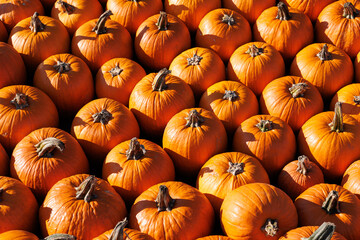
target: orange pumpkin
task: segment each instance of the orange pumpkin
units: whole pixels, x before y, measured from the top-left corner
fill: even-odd
[[[213,235],[209,236],[198,238],[195,240],[231,240],[230,238],[226,236],[216,235]]]
[[[356,160],[347,168],[342,178],[342,180],[341,185],[346,189],[353,193],[359,198],[360,198],[360,184],[359,186],[360,178],[360,160]]]
[[[13,151],[11,158],[10,167],[11,176],[23,182],[26,186],[30,188],[38,199],[44,199],[47,193],[55,183],[64,178],[77,174],[84,173],[88,173],[89,169],[88,161],[79,143],[68,133],[60,129],[54,128],[41,128],[32,132],[26,136],[18,143]]]
[[[129,102],[129,98],[132,91],[135,86],[142,78],[146,76],[145,70],[136,62],[130,59],[126,58],[113,58],[102,65],[98,72],[96,76],[95,83],[95,88],[97,97],[101,98],[105,97],[113,99],[127,106],[128,106]]]
[[[251,42],[243,45],[236,49],[230,58],[227,67],[227,75],[229,79],[243,83],[248,87],[249,87],[258,97],[268,83],[275,79],[285,75],[285,64],[281,55],[272,45],[262,42]]]
[[[94,73],[106,62],[112,58],[119,57],[131,58],[133,54],[133,45],[131,37],[125,27],[113,20],[108,20],[112,14],[111,10],[107,10],[97,19],[90,20],[79,27],[74,34],[71,45],[71,49],[73,54],[83,59]]]
[[[0,234],[0,240],[10,240],[8,239],[17,240],[39,240],[39,238],[34,234],[30,232],[22,230],[9,230],[11,231],[7,231]]]
[[[196,33],[196,45],[200,47],[209,48],[215,51],[221,58],[225,62],[227,62],[235,50],[240,46],[246,43],[251,41],[252,35],[250,26],[247,20],[240,14],[232,10],[223,8],[218,8],[207,13],[202,19],[199,24],[198,29]]]
[[[346,114],[348,114],[355,118],[360,120],[360,83],[353,83],[348,85],[347,85],[342,88],[336,92],[336,93],[332,99],[330,105],[330,110],[334,110],[336,102],[342,102],[342,112]]]
[[[291,199],[280,189],[265,183],[250,183],[237,188],[230,192],[225,198],[221,207],[221,224],[223,229],[227,236],[233,239],[242,239],[246,240],[257,239],[269,239],[273,240],[277,239],[286,232],[296,227],[298,222],[296,209]]]
[[[290,7],[295,8],[303,12],[309,17],[312,22],[315,22],[317,18],[320,13],[326,6],[337,0],[284,0],[284,4],[285,3],[290,6]]]
[[[3,42],[7,42],[8,38],[8,34],[7,30],[2,22],[0,20],[0,41]]]

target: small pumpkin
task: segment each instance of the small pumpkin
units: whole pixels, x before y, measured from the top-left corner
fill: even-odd
[[[359,183],[360,175],[360,160],[356,160],[347,168],[342,178],[341,184],[344,188],[348,190],[354,194],[360,199],[360,187]]]
[[[13,230],[5,232],[1,234],[0,235],[0,240],[10,240],[8,239],[15,240],[76,240],[76,237],[73,236],[68,234],[57,234],[53,235],[40,239],[37,236],[30,232],[22,230]]]
[[[342,102],[342,112],[350,115],[356,119],[360,119],[360,83],[354,83],[347,85],[342,88],[336,92],[336,93],[333,97],[330,104],[330,110],[334,110],[336,102]]]
[[[284,3],[293,8],[295,8],[303,12],[309,17],[312,22],[315,22],[318,16],[323,9],[328,5],[334,2],[336,0],[284,0]]]
[[[226,236],[216,235],[213,235],[209,236],[198,238],[195,240],[231,240],[230,238]]]

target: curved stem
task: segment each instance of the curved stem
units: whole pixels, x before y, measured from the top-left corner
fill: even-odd
[[[105,109],[104,109],[100,112],[96,113],[92,115],[93,121],[95,123],[99,122],[105,125],[106,124],[112,119],[112,114]]]
[[[125,226],[127,225],[128,221],[126,217],[125,218],[125,219],[121,221],[118,222],[114,228],[109,238],[109,240],[123,240],[124,238],[124,233],[130,240],[130,238],[126,232],[125,231]]]
[[[68,234],[64,234],[60,233],[62,234],[54,234],[46,237],[41,240],[76,240],[76,237],[72,235]]]
[[[295,83],[297,84],[293,84],[289,89],[290,93],[291,94],[293,98],[302,97],[303,97],[305,92],[310,88],[307,83]]]
[[[36,152],[38,153],[38,157],[42,157],[49,158],[53,157],[55,149],[58,149],[61,153],[65,148],[65,144],[60,140],[54,137],[50,137],[41,141],[34,145],[35,149],[36,147]]]
[[[311,167],[310,161],[308,157],[304,155],[302,155],[298,157],[297,166],[297,167],[296,171],[303,175],[307,175],[308,171],[310,170],[312,166]]]
[[[167,30],[169,24],[168,21],[166,12],[162,11],[160,11],[160,15],[157,21],[156,26],[158,26],[158,30],[162,30],[163,31]]]
[[[279,229],[278,228],[278,224],[277,220],[273,219],[267,219],[263,227],[262,228],[262,229],[265,233],[267,237],[274,237],[277,233]]]
[[[95,196],[94,192],[97,180],[95,176],[93,175],[92,175],[88,177],[77,187],[75,187],[76,193],[76,199],[81,199],[85,201],[85,202],[89,202],[95,198],[96,198],[96,194]]]
[[[71,70],[70,65],[71,64],[63,62],[59,60],[58,60],[56,65],[53,65],[54,69],[59,73],[61,74],[67,72]]]
[[[314,231],[312,235],[308,238],[302,238],[302,240],[331,240],[332,237],[335,231],[335,224],[330,222],[325,222],[315,231]]]
[[[239,163],[233,163],[229,161],[229,167],[227,171],[228,172],[235,176],[239,174],[244,172],[244,164],[243,162]]]
[[[190,111],[188,117],[184,118],[187,120],[186,127],[199,127],[204,121],[204,119],[196,109]]]
[[[188,66],[191,66],[200,65],[200,63],[203,58],[204,57],[198,56],[195,52],[193,56],[194,57],[188,58],[187,57]]]
[[[39,18],[39,16],[38,12],[35,12],[31,17],[30,25],[29,27],[32,32],[36,33],[44,30],[45,29],[45,25],[43,24]]]
[[[284,21],[285,19],[285,21],[291,19],[291,15],[287,6],[284,2],[280,2],[277,4],[278,10],[278,12],[276,18],[277,19]]]
[[[140,143],[136,137],[135,137],[133,138],[132,138],[129,145],[129,149],[126,150],[127,161],[128,160],[138,160],[142,158],[145,155],[146,151],[144,145],[140,144]]]
[[[351,2],[347,2],[342,6],[344,7],[343,12],[343,17],[344,17],[348,19],[355,19],[359,14],[359,12]]]
[[[27,108],[25,107],[29,107],[28,96],[22,93],[16,93],[15,97],[9,102],[14,105],[17,110]]]
[[[322,209],[323,209],[329,214],[333,214],[340,213],[339,204],[339,195],[337,191],[333,190],[331,191],[330,191],[328,195],[322,205]]]
[[[262,48],[258,48],[254,45],[256,44],[252,44],[245,53],[250,54],[251,57],[255,57],[260,55],[264,53],[264,49]]]
[[[105,26],[105,24],[107,20],[113,14],[111,10],[107,10],[102,14],[101,15],[98,20],[96,24],[92,30],[93,31],[98,35],[103,34],[107,32],[107,30]]]
[[[332,54],[328,51],[328,45],[325,43],[323,46],[323,47],[320,52],[316,55],[321,61],[327,61],[333,59],[333,58]]]
[[[230,26],[234,25],[235,24],[235,20],[233,16],[233,14],[229,15],[228,14],[224,14],[223,19],[222,17],[222,22],[226,23]]]
[[[75,8],[74,6],[62,0],[58,0],[58,2],[56,3],[60,4],[62,11],[65,12],[70,15],[71,14],[74,12]]]
[[[123,71],[123,69],[121,69],[117,64],[116,66],[109,71],[109,72],[112,76],[113,77],[120,75]]]
[[[272,130],[273,128],[273,122],[268,120],[262,120],[264,119],[260,120],[260,122],[256,124],[256,128],[257,126],[262,132],[266,132]]]
[[[343,117],[342,112],[342,102],[337,102],[335,105],[333,121],[328,125],[331,127],[331,131],[342,132],[344,131]]]
[[[171,73],[171,71],[165,68],[163,68],[158,72],[153,81],[152,86],[153,91],[162,91],[166,89],[167,87],[167,85],[165,83],[165,79],[167,75]]]
[[[226,90],[225,91],[225,95],[224,93],[223,99],[231,101],[234,101],[239,98],[239,97],[236,91]]]
[[[164,185],[160,185],[159,187],[159,191],[157,197],[155,201],[157,203],[158,211],[171,211],[174,205],[175,201],[175,200],[171,198],[167,187]]]

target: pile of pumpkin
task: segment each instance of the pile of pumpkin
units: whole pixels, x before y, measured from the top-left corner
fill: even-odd
[[[297,239],[328,240],[360,240],[360,84],[360,43],[360,2],[356,0],[191,0],[0,0],[0,240],[17,239],[89,240],[93,239],[218,240],[234,239],[249,240],[293,240]]]

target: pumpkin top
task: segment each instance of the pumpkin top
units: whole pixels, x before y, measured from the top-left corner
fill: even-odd
[[[278,9],[278,13],[277,14],[276,19],[278,19],[282,21],[291,19],[291,15],[287,6],[284,2],[279,2],[277,5]]]
[[[92,30],[94,32],[98,35],[103,34],[107,32],[107,30],[105,26],[106,21],[108,20],[113,13],[112,14],[111,10],[107,10],[102,14],[101,15],[97,21],[96,24]]]

